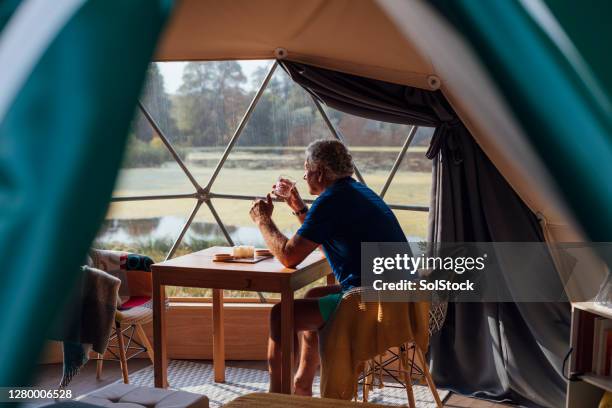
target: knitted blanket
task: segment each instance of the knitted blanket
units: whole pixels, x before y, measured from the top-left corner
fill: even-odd
[[[146,256],[117,251],[91,249],[86,266],[82,267],[83,273],[79,292],[67,308],[65,315],[72,316],[71,325],[62,324],[66,328],[55,339],[63,341],[63,374],[60,387],[66,387],[87,361],[91,349],[103,355],[106,350],[118,309],[123,310],[135,307],[150,307],[150,287],[141,283],[150,281],[152,259]],[[147,276],[143,278],[139,272],[128,276],[126,271],[140,271]],[[144,294],[149,296],[130,296],[134,294]]]
[[[363,362],[383,353],[387,349],[413,340],[423,350],[427,350],[429,339],[428,327],[429,323],[429,303],[423,302],[410,303],[392,302],[362,302],[360,288],[355,288],[344,295],[334,314],[319,333],[321,360],[321,397],[350,400],[356,395],[360,367]]]
[[[64,326],[64,331],[54,339],[64,342],[63,348],[64,356],[63,376],[59,387],[66,387],[84,364],[88,361],[88,356],[90,349],[103,354],[106,350],[115,318],[120,280],[98,269],[85,266],[82,269],[82,279],[78,288],[80,292],[73,298],[73,302],[67,307],[67,311],[71,316],[70,324]]]

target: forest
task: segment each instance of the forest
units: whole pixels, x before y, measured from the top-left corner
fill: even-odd
[[[187,158],[189,152],[218,149],[226,146],[244,114],[257,89],[263,81],[267,71],[267,67],[259,67],[248,78],[243,71],[241,64],[236,61],[214,61],[210,62],[188,62],[183,69],[182,83],[175,94],[166,93],[163,76],[156,62],[149,66],[147,80],[142,96],[143,103],[174,147]],[[332,137],[310,96],[279,67],[273,76],[248,122],[238,142],[237,147],[268,147],[273,149],[304,146],[316,139]],[[327,112],[332,122],[350,147],[370,146],[399,148],[407,136],[408,126],[368,120],[327,108]],[[133,131],[130,139],[129,158],[124,167],[146,167],[158,165],[170,158],[143,115],[138,114],[133,125]],[[431,132],[420,128],[412,144],[416,146],[426,146]]]

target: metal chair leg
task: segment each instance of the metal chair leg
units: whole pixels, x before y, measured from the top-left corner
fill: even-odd
[[[152,364],[154,364],[154,353],[153,348],[141,324],[137,324],[135,325],[137,334],[139,338],[143,344],[150,359]]]

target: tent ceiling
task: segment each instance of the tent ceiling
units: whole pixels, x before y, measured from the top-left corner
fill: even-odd
[[[428,88],[427,79],[434,71],[428,57],[422,57],[388,18],[374,0],[303,0],[297,1],[275,0],[181,0],[165,32],[156,54],[156,60],[163,61],[250,59],[275,59],[274,49],[285,48],[288,59],[340,71],[382,80],[424,88]]]

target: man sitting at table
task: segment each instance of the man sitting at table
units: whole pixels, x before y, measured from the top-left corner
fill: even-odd
[[[312,395],[312,384],[319,362],[317,330],[323,327],[342,298],[342,293],[353,287],[360,286],[360,258],[361,242],[405,242],[406,238],[393,212],[376,193],[363,184],[353,179],[354,165],[352,158],[344,144],[335,140],[318,140],[307,146],[304,178],[307,182],[310,194],[318,196],[309,209],[300,196],[296,188],[292,187],[289,197],[284,199],[302,224],[294,237],[288,238],[281,233],[272,220],[273,206],[271,194],[264,200],[255,201],[250,211],[251,217],[259,228],[268,247],[277,259],[288,267],[296,266],[321,244],[339,285],[317,287],[309,290],[304,299],[297,299],[294,303],[294,320],[295,332],[304,332],[298,370],[294,379],[295,393],[301,395]],[[270,392],[281,392],[280,304],[272,307],[268,354],[270,377]]]

